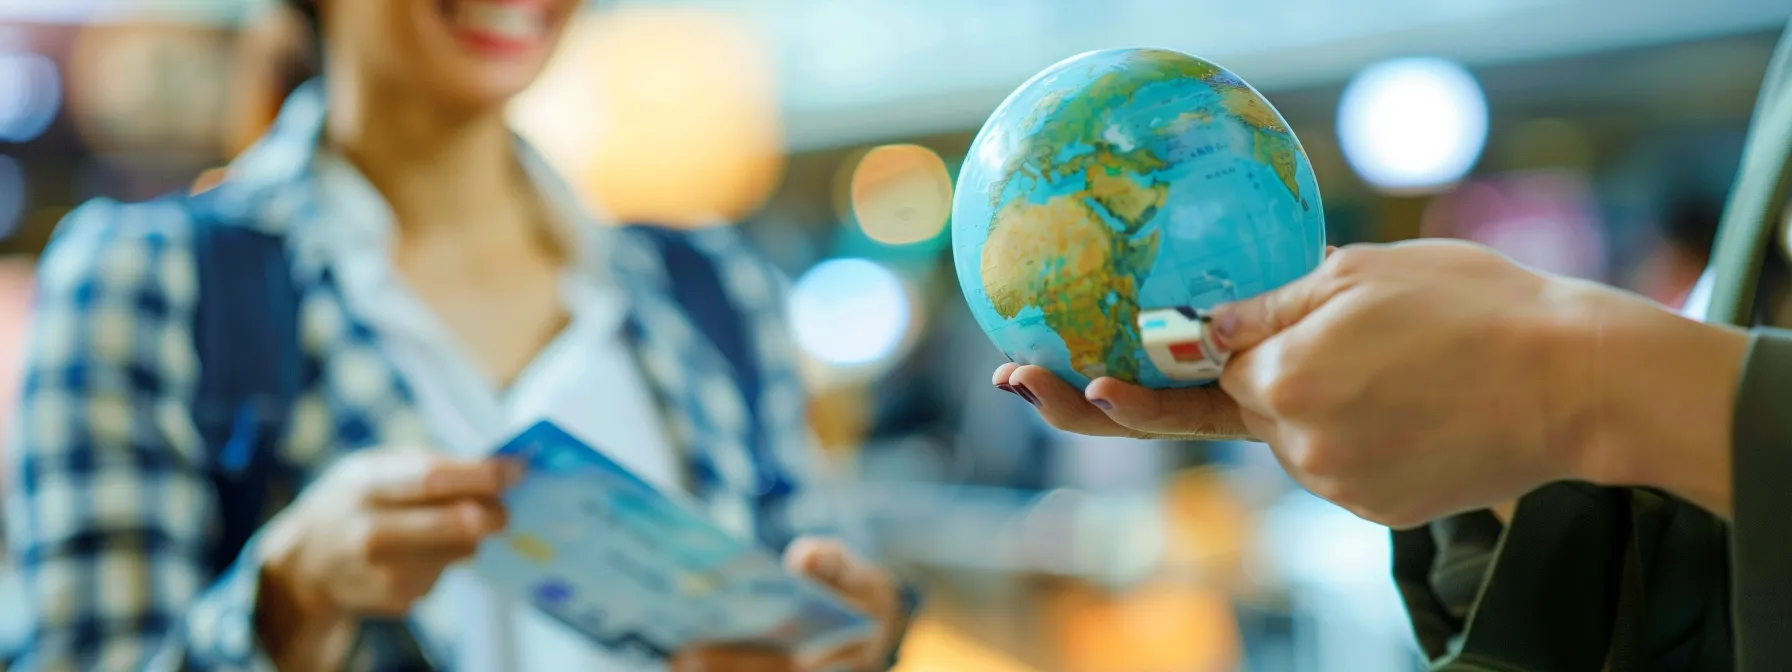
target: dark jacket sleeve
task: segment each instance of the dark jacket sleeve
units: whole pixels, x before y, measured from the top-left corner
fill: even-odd
[[[1733,485],[1732,554],[1733,608],[1739,670],[1792,670],[1792,537],[1785,532],[1788,521],[1792,521],[1792,331],[1759,328],[1753,332],[1733,415]]]

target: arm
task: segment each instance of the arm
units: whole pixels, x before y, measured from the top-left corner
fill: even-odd
[[[21,669],[268,669],[266,658],[259,656],[253,624],[260,571],[252,552],[215,578],[204,563],[218,504],[203,468],[202,446],[187,406],[198,372],[188,327],[196,291],[190,255],[181,248],[178,214],[154,205],[124,206],[101,202],[84,206],[71,215],[42,262],[13,449],[15,488],[10,494],[8,533],[34,607],[29,648],[20,661]]]

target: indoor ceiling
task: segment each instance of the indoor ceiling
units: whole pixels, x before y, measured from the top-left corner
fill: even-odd
[[[975,127],[1007,93],[1039,69],[1086,50],[1130,46],[1168,47],[1199,55],[1229,67],[1259,87],[1272,90],[1341,80],[1367,63],[1386,56],[1422,54],[1454,58],[1473,65],[1562,56],[1773,29],[1792,17],[1792,0],[1118,0],[607,0],[593,5],[671,5],[717,9],[740,14],[772,40],[791,141],[800,148],[863,140],[869,134],[896,136]],[[0,0],[0,21],[77,22],[148,16],[178,20],[231,21],[262,0]]]

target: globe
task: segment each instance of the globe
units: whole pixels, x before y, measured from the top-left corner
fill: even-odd
[[[1206,308],[1263,293],[1312,271],[1324,256],[1325,238],[1320,195],[1307,156],[1286,122],[1259,92],[1225,69],[1195,57],[1159,48],[1094,51],[1062,61],[1028,80],[998,107],[973,141],[959,175],[953,203],[952,243],[957,277],[978,325],[1013,362],[1041,365],[1079,388],[1104,375],[1153,388],[1193,386],[1212,380],[1176,380],[1159,370],[1144,352],[1136,322],[1141,309]]]

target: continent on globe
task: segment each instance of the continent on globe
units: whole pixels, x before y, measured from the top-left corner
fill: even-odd
[[[1106,375],[1155,387],[1198,384],[1166,377],[1144,354],[1136,322],[1141,308],[1206,307],[1269,290],[1311,270],[1323,256],[1324,235],[1319,193],[1303,150],[1285,121],[1257,91],[1220,66],[1169,50],[1128,49],[1093,52],[1063,61],[1029,80],[997,109],[973,143],[961,172],[953,212],[954,257],[959,280],[979,324],[1012,361],[1043,365],[1075,385]]]

